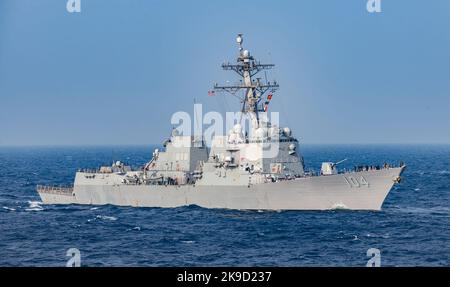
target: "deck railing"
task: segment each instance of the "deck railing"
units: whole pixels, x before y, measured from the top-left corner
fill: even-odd
[[[51,186],[37,185],[37,191],[40,193],[58,194],[65,195],[72,195],[74,189],[72,188],[74,187],[53,186]]]

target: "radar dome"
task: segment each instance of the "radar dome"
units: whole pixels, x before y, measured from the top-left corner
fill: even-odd
[[[264,137],[264,130],[261,128],[257,128],[256,130],[255,128],[254,135],[255,137],[259,139]]]
[[[283,132],[285,136],[290,137],[292,134],[291,129],[289,127],[285,127],[284,129],[283,127]]]
[[[241,36],[239,35],[236,39],[236,40],[238,44],[242,44],[242,40],[243,40]]]
[[[241,133],[242,129],[242,126],[240,124],[236,124],[233,128],[234,132],[237,133]]]

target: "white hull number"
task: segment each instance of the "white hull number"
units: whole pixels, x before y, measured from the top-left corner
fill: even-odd
[[[363,175],[358,178],[350,175],[351,176],[343,176],[344,179],[348,185],[352,188],[369,187],[369,183],[368,182]]]

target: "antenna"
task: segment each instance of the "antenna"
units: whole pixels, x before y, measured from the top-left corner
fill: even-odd
[[[214,90],[219,91],[223,91],[233,95],[240,91],[245,91],[241,113],[254,113],[258,119],[258,112],[264,112],[264,107],[259,104],[264,94],[269,91],[273,93],[280,87],[276,81],[271,82],[267,81],[267,74],[265,74],[265,82],[261,82],[261,78],[257,78],[256,81],[252,79],[255,75],[264,70],[265,72],[275,66],[274,64],[262,64],[253,57],[248,50],[245,50],[242,45],[243,43],[243,34],[238,34],[236,41],[239,46],[239,55],[237,58],[236,64],[226,63],[222,64],[222,68],[225,70],[230,70],[236,72],[242,79],[240,83],[235,85],[222,85],[214,84]]]
[[[243,40],[242,36],[244,35],[242,34],[238,34],[237,38],[236,39],[237,42],[239,46],[239,50],[241,51],[243,50],[242,46]]]

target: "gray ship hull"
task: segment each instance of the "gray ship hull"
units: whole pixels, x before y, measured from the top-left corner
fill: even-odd
[[[169,208],[192,205],[208,208],[215,208],[249,210],[322,210],[339,209],[362,210],[380,210],[384,201],[392,187],[399,179],[405,167],[398,167],[325,176],[314,176],[263,184],[227,186],[193,185],[131,185],[119,184],[112,178],[105,182],[104,178],[97,181],[86,181],[82,180],[84,173],[77,173],[74,189],[61,189],[38,187],[39,194],[44,204],[67,204],[110,205],[141,207],[160,207]]]

